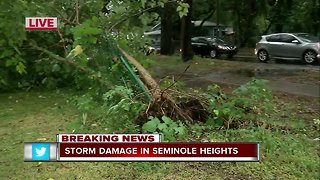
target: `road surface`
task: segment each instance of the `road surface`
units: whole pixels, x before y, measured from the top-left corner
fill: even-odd
[[[314,97],[320,97],[320,67],[317,65],[306,65],[294,63],[277,63],[273,62],[267,63],[262,63],[254,61],[247,62],[232,60],[213,60],[203,59],[180,64],[185,67],[191,64],[191,67],[185,73],[181,74],[183,67],[178,69],[166,66],[167,68],[162,67],[161,65],[155,68],[157,78],[160,79],[169,75],[170,76],[174,75],[176,77],[181,76],[181,80],[185,82],[187,86],[195,88],[200,87],[204,88],[208,85],[214,83],[225,85],[239,86],[249,81],[253,78],[260,79],[264,79],[268,80],[268,87],[274,91],[279,91],[291,94]]]

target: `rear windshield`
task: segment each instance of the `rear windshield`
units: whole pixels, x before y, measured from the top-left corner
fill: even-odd
[[[314,42],[319,42],[319,38],[316,37],[309,34],[295,34],[296,36],[302,40],[302,41],[311,43]]]

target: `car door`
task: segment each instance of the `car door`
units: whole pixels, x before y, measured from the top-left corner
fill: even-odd
[[[205,51],[207,44],[205,38],[203,38],[199,37],[201,38],[196,38],[192,40],[192,44],[193,50],[196,54],[204,54],[205,52]]]
[[[282,43],[280,39],[280,35],[276,34],[276,35],[269,36],[266,38],[267,42],[265,45],[268,52],[271,57],[280,57],[281,53],[281,51],[279,51],[279,49]]]
[[[281,51],[281,57],[288,58],[301,58],[301,56],[303,52],[303,48],[301,48],[301,42],[293,36],[289,34],[282,34],[280,38],[282,43],[280,47],[279,51]]]
[[[201,45],[199,41],[199,38],[192,38],[192,44],[191,42],[194,53],[199,54],[199,50]]]

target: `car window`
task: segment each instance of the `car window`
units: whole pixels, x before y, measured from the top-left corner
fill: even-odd
[[[152,28],[152,31],[161,30],[161,24],[160,23],[156,25]]]
[[[198,42],[203,43],[207,43],[207,40],[204,38],[200,38]]]
[[[266,37],[266,40],[269,42],[280,42],[280,35],[274,35]]]
[[[296,38],[290,35],[284,34],[285,35],[280,35],[280,41],[283,42],[288,43],[292,43],[293,40],[296,40]]]
[[[219,44],[226,43],[221,39],[216,39],[218,38],[214,39],[214,41],[217,43],[221,43]]]
[[[319,38],[316,37],[309,34],[303,33],[298,33],[300,34],[295,34],[296,36],[302,40],[302,41],[311,43],[312,42],[318,42],[320,41]]]
[[[206,41],[206,39],[201,37],[196,37],[198,38],[192,38],[192,41],[196,43],[205,43]]]
[[[197,37],[193,38],[192,37],[192,42],[198,42],[199,40],[199,38]]]

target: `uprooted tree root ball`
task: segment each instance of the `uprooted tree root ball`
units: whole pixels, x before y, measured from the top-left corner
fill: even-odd
[[[151,116],[155,117],[159,117],[166,116],[171,118],[172,119],[183,120],[188,121],[193,123],[197,122],[201,122],[205,123],[205,121],[211,113],[206,109],[198,99],[186,99],[184,98],[181,102],[181,100],[176,103],[172,101],[168,101],[167,99],[160,99],[157,101],[151,102],[148,106],[146,110],[135,120],[138,125],[142,125],[147,122],[148,118]]]

